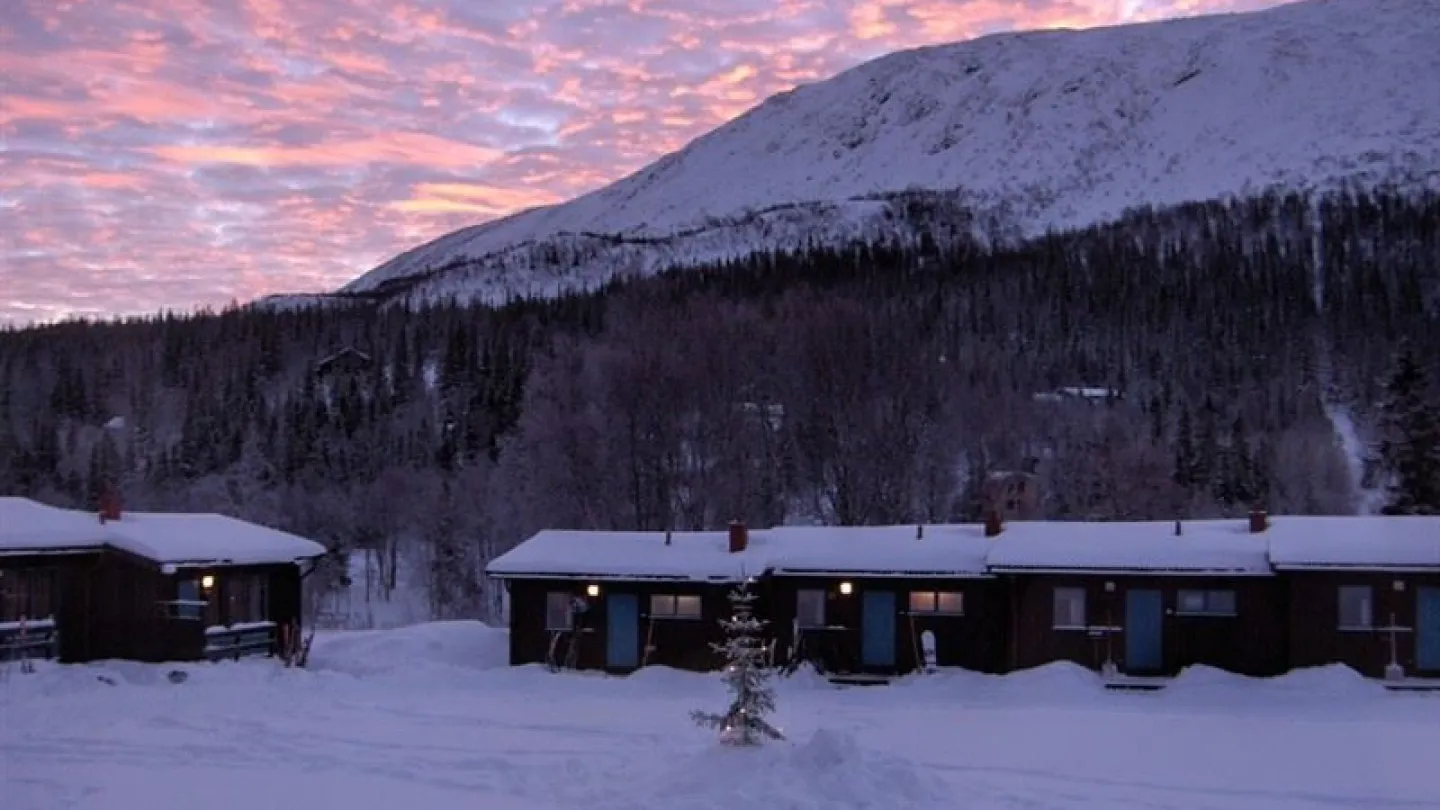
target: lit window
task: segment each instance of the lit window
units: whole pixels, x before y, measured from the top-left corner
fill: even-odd
[[[572,628],[572,595],[566,592],[548,592],[547,596],[546,609],[546,630],[567,630]]]
[[[1054,589],[1053,626],[1057,629],[1082,629],[1086,627],[1086,595],[1084,588],[1059,587]]]
[[[1339,603],[1339,628],[1347,629],[1369,630],[1373,624],[1373,610],[1372,591],[1369,586],[1341,586],[1338,591]]]
[[[910,594],[910,613],[933,614],[963,615],[963,592],[955,592],[917,591]]]
[[[1201,616],[1236,616],[1236,601],[1235,592],[1231,590],[1180,590],[1177,595],[1177,611],[1178,615]]]
[[[696,595],[653,594],[650,600],[650,613],[653,618],[697,619],[702,617],[702,611],[701,598]]]
[[[800,627],[824,627],[826,622],[825,611],[825,590],[798,590],[797,595],[797,609],[796,614]]]

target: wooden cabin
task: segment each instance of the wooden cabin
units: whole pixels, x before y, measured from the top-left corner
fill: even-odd
[[[1012,607],[1009,666],[1018,670],[1066,659],[1105,673],[1133,676],[1170,676],[1191,665],[1201,664],[1249,675],[1274,675],[1286,669],[1284,591],[1268,563],[1264,513],[1256,513],[1250,521],[1138,522],[1133,523],[1019,522],[1004,526],[988,558],[989,570],[1007,579]]]
[[[1004,665],[1007,618],[1003,587],[985,566],[989,541],[978,524],[864,527],[785,527],[766,531],[764,588],[778,659],[792,667],[804,660],[823,673],[842,675],[895,675],[925,668],[924,639],[927,632],[933,640],[936,664],[998,673]]]
[[[1440,678],[1440,518],[1425,516],[1360,516],[1352,517],[1287,517],[1269,529],[1270,562],[1287,586],[1290,630],[1287,659],[1293,668],[1342,663],[1367,676],[1395,679],[1409,677]]]
[[[258,525],[215,514],[122,513],[115,504],[96,514],[56,508],[21,498],[0,498],[0,658],[54,658],[66,663],[116,658],[146,661],[189,661],[274,653],[286,633],[298,633],[301,616],[301,569],[326,552],[318,543]]]
[[[725,532],[616,532],[542,531],[488,565],[487,574],[504,582],[509,594],[510,658],[512,665],[543,663],[551,667],[628,672],[649,664],[702,671],[718,668],[723,662],[712,646],[725,640],[720,620],[731,616],[729,593],[754,570],[745,567],[754,563],[743,544],[743,528]]]
[[[731,614],[727,594],[739,582],[753,578],[774,664],[790,671],[807,661],[828,675],[885,677],[925,667],[925,634],[934,640],[936,665],[996,673],[1068,660],[1112,676],[1171,676],[1194,664],[1255,676],[1277,675],[1293,668],[1342,662],[1371,677],[1440,677],[1440,518],[1364,517],[1272,517],[1257,509],[1247,519],[1131,522],[1001,522],[998,510],[981,526],[783,527],[754,531],[736,523],[726,532],[541,532],[491,564],[488,573],[505,581],[510,592],[511,662],[628,672],[651,663],[705,671],[723,663],[711,647],[725,637],[718,621]]]

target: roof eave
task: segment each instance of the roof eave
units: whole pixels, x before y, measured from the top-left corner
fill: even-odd
[[[520,572],[506,571],[496,572],[487,570],[486,574],[491,578],[502,580],[549,580],[582,581],[641,582],[710,583],[734,583],[743,581],[747,577],[738,573],[700,576],[680,574],[600,573],[540,571],[530,571]]]
[[[769,572],[776,577],[846,577],[880,579],[994,579],[994,574],[986,571],[964,570],[898,570],[888,571],[865,569],[819,569],[797,568],[775,568]]]
[[[991,571],[1000,574],[1069,574],[1119,576],[1135,576],[1139,575],[1162,576],[1232,577],[1274,577],[1275,571],[1267,569],[1199,568],[1154,568],[1132,567],[1038,566],[998,565],[991,567]]]
[[[1440,563],[1426,564],[1325,563],[1278,563],[1274,565],[1277,571],[1294,572],[1334,572],[1338,571],[1360,573],[1440,573]]]
[[[95,554],[102,551],[102,546],[76,546],[41,548],[8,548],[0,549],[0,557],[53,556]]]

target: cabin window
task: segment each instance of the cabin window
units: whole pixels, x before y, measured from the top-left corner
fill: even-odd
[[[1234,590],[1186,590],[1177,591],[1177,614],[1191,616],[1221,616],[1232,617],[1236,615],[1236,599]]]
[[[826,623],[825,609],[826,605],[826,594],[824,590],[812,589],[804,589],[797,592],[797,603],[796,616],[800,627],[824,627]]]
[[[1084,588],[1066,587],[1058,587],[1054,589],[1053,623],[1054,629],[1082,629],[1086,627],[1086,594]]]
[[[259,575],[240,575],[228,577],[224,583],[227,597],[228,617],[229,624],[262,622],[268,620],[267,578]]]
[[[55,573],[51,568],[35,569],[13,569],[0,571],[0,621],[17,621],[23,618],[30,620],[49,618],[53,616],[55,611]]]
[[[920,614],[963,615],[963,592],[914,591],[910,595],[910,612]]]
[[[697,595],[653,594],[650,600],[650,614],[652,618],[661,619],[698,619],[702,617],[701,598]]]
[[[202,611],[207,606],[201,594],[200,583],[198,579],[182,579],[177,582],[177,595],[173,614],[175,618],[197,621],[202,620]]]
[[[572,595],[567,592],[548,592],[546,606],[546,630],[569,630],[572,626]]]
[[[1370,630],[1373,625],[1373,604],[1372,589],[1368,586],[1341,586],[1339,590],[1339,629]]]

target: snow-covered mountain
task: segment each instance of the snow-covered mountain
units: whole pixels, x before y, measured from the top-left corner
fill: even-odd
[[[423,300],[449,296],[490,302],[592,286],[620,274],[642,274],[765,250],[932,229],[937,223],[1005,238],[1113,219],[1134,205],[1164,205],[1258,192],[1269,187],[1322,188],[1345,182],[1435,183],[1440,177],[1440,0],[1310,0],[1255,13],[1210,16],[1099,29],[1006,34],[887,55],[821,82],[783,93],[629,177],[574,200],[457,231],[396,257],[344,287],[342,294]]]

